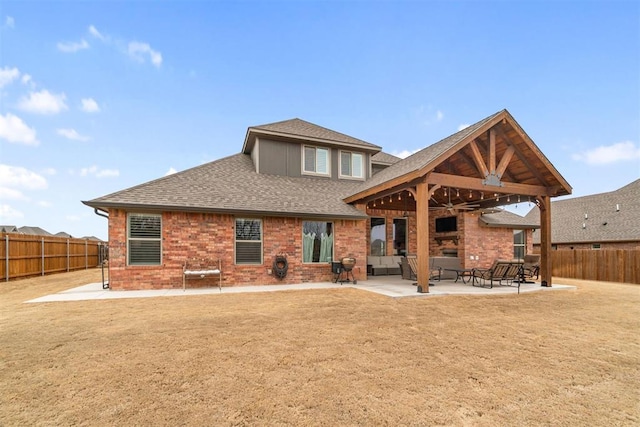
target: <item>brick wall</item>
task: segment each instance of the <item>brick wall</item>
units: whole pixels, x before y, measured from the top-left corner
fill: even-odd
[[[300,283],[330,281],[333,275],[329,264],[302,264],[302,219],[263,217],[263,263],[259,265],[235,265],[234,259],[235,217],[231,215],[173,212],[162,213],[162,266],[126,266],[126,212],[111,209],[109,223],[110,257],[109,279],[112,289],[154,289],[182,287],[182,266],[187,258],[208,258],[222,261],[223,286],[234,286]],[[367,234],[367,220],[334,220],[333,224],[334,232],[334,258],[349,256],[356,257],[357,267],[354,272],[357,278],[366,272]],[[287,276],[282,280],[275,277],[271,272],[275,256],[281,253],[287,254],[288,270]],[[189,287],[206,286],[217,286],[217,277],[188,279]]]

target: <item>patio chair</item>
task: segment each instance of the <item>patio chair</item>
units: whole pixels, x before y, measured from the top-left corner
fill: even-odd
[[[492,288],[494,284],[503,285],[503,281],[508,286],[515,284],[520,288],[522,269],[522,264],[519,262],[500,260],[495,260],[490,269],[474,269],[472,273],[472,285],[475,286]]]
[[[536,281],[539,277],[540,263],[541,254],[528,254],[524,256],[523,270],[525,278],[531,278],[535,275]]]
[[[410,274],[412,278],[411,280],[417,280],[418,262],[416,255],[407,255],[406,258],[408,266],[410,270]],[[429,279],[430,285],[433,285],[432,280],[440,280],[441,274],[441,269],[440,267],[434,269],[432,265],[430,265],[429,275]],[[417,282],[412,284],[417,286]]]

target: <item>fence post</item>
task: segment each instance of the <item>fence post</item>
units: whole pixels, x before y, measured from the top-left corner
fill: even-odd
[[[42,276],[46,275],[45,274],[45,247],[44,236],[41,241],[41,254],[42,272]]]
[[[66,271],[69,272],[70,270],[70,243],[69,238],[67,238],[66,243],[67,254]]]
[[[85,269],[88,269],[88,239],[85,239]]]
[[[9,268],[10,264],[9,259],[9,236],[7,233],[5,236],[5,253],[6,259],[5,257],[6,275],[6,280],[8,283],[9,279]]]

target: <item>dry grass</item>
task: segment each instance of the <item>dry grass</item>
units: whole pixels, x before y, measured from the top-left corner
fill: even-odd
[[[577,281],[578,290],[492,296],[461,296],[395,299],[352,289],[25,304],[26,300],[100,279],[100,271],[90,270],[0,284],[0,425],[423,425],[527,425],[640,425],[640,312],[640,286]]]

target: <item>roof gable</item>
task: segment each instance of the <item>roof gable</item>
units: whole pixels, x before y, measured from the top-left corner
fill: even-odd
[[[358,192],[345,199],[351,202],[370,196],[378,192],[384,192],[385,188],[405,184],[422,178],[431,171],[443,176],[464,177],[483,180],[490,190],[498,190],[503,183],[524,184],[542,188],[554,196],[571,194],[571,187],[519,125],[506,109],[485,118],[474,124],[439,141],[388,167],[363,184]]]
[[[265,136],[280,139],[306,141],[328,145],[335,145],[356,148],[368,152],[375,153],[380,151],[381,147],[353,137],[331,130],[297,118],[263,125],[249,127],[244,142],[242,153],[249,154],[252,150],[257,136]]]

